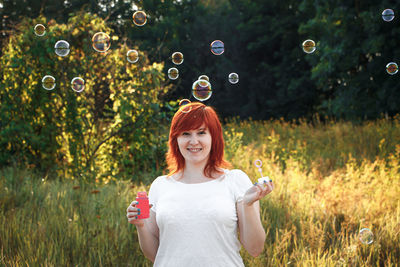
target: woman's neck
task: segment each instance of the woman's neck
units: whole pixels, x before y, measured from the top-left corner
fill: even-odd
[[[202,182],[220,177],[223,173],[223,169],[216,172],[211,173],[211,177],[207,177],[204,172],[205,166],[205,164],[201,166],[199,165],[193,165],[187,162],[183,170],[179,173],[178,172],[177,179],[180,180],[185,181],[189,183],[193,183]]]

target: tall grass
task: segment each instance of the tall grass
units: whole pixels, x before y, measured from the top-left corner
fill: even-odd
[[[267,234],[264,251],[258,258],[252,258],[245,250],[240,251],[246,266],[400,266],[400,121],[398,117],[391,120],[379,120],[356,125],[346,122],[321,122],[317,120],[313,123],[276,121],[261,122],[232,120],[225,124],[226,156],[235,168],[243,169],[255,182],[259,175],[252,162],[256,159],[261,159],[263,163],[263,174],[274,180],[276,187],[274,192],[261,201],[261,218]],[[135,184],[125,181],[111,182],[107,184],[81,184],[77,181],[62,177],[51,180],[27,170],[10,167],[0,171],[0,266],[151,266],[151,262],[144,258],[140,250],[135,227],[127,223],[124,211],[139,190],[148,190],[149,184]],[[357,236],[362,228],[370,228],[374,235],[374,241],[371,245],[362,244]]]

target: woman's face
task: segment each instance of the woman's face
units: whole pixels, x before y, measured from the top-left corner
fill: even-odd
[[[186,162],[197,163],[204,162],[202,161],[207,161],[211,150],[212,139],[209,131],[204,124],[198,129],[192,130],[182,132],[177,138],[179,149]]]

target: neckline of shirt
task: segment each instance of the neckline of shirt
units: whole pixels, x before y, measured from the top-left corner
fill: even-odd
[[[227,169],[223,169],[223,173],[224,172],[220,177],[213,179],[209,181],[197,183],[187,183],[181,182],[177,180],[171,176],[170,175],[169,180],[170,178],[173,182],[185,185],[195,185],[208,184],[213,182],[216,181],[222,180],[226,175],[228,170]],[[168,177],[166,178],[168,179]]]

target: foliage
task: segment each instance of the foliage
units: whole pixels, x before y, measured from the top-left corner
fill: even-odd
[[[168,92],[166,100],[192,98],[190,90],[193,82],[203,73],[210,77],[214,95],[206,103],[216,107],[223,118],[237,116],[243,118],[266,119],[283,117],[289,120],[300,118],[312,119],[314,114],[356,121],[379,118],[383,114],[394,116],[400,112],[398,82],[399,74],[393,76],[386,73],[385,67],[390,61],[398,62],[400,50],[396,41],[399,34],[399,21],[397,17],[391,22],[383,22],[381,12],[387,7],[399,11],[400,3],[394,0],[376,1],[359,1],[273,0],[269,1],[257,0],[198,0],[96,1],[60,0],[47,2],[12,0],[2,1],[0,30],[5,40],[12,35],[13,26],[26,17],[35,18],[41,15],[48,21],[54,19],[65,24],[75,12],[84,11],[101,17],[129,48],[135,46],[146,52],[151,62],[164,62],[166,69],[174,66],[171,61],[172,52],[179,51],[184,54],[184,63],[178,66],[180,77],[172,83],[175,89]],[[132,24],[132,14],[136,9],[144,10],[148,16],[147,24],[141,28]],[[210,52],[210,43],[217,38],[225,43],[225,52],[219,57]],[[300,47],[305,39],[314,39],[318,49],[312,54],[305,54]],[[233,85],[228,82],[228,75],[232,72],[239,73],[239,83]],[[0,47],[2,54],[8,42],[4,42]]]
[[[167,108],[159,100],[171,87],[164,82],[163,63],[150,63],[144,52],[140,51],[140,61],[136,64],[131,64],[125,60],[127,51],[134,48],[119,43],[118,38],[102,19],[88,13],[80,12],[70,18],[67,24],[58,24],[53,20],[48,22],[42,17],[35,20],[25,19],[19,25],[4,48],[0,73],[2,78],[0,96],[1,103],[0,110],[0,165],[10,164],[12,160],[28,163],[42,170],[48,171],[56,167],[66,175],[83,179],[126,177],[141,171],[159,171],[166,148],[162,137],[165,130],[161,125],[168,125],[171,110]],[[111,49],[105,53],[94,52],[91,37],[100,30],[111,35]],[[71,51],[67,57],[60,57],[55,54],[53,49],[55,42],[63,38],[69,42]],[[79,94],[71,90],[70,81],[78,76],[85,80],[85,90]],[[43,90],[41,80],[46,75],[53,75],[56,80],[56,88],[51,91]],[[47,34],[42,37],[35,36],[32,29],[39,22],[47,25]],[[171,102],[169,108],[177,103]]]
[[[386,73],[385,66],[392,61],[398,61],[400,53],[399,46],[394,40],[399,33],[398,20],[387,22],[383,21],[381,14],[384,9],[389,8],[399,10],[400,5],[398,1],[354,1],[350,2],[324,1],[314,5],[316,1],[306,0],[302,4],[302,14],[309,14],[309,6],[313,5],[315,12],[315,16],[300,25],[299,32],[304,35],[308,35],[317,41],[317,51],[307,59],[312,66],[311,77],[315,82],[322,102],[318,109],[320,113],[340,118],[353,119],[377,118],[382,112],[392,116],[399,112],[399,103],[400,93],[398,89],[398,76],[392,76]]]

